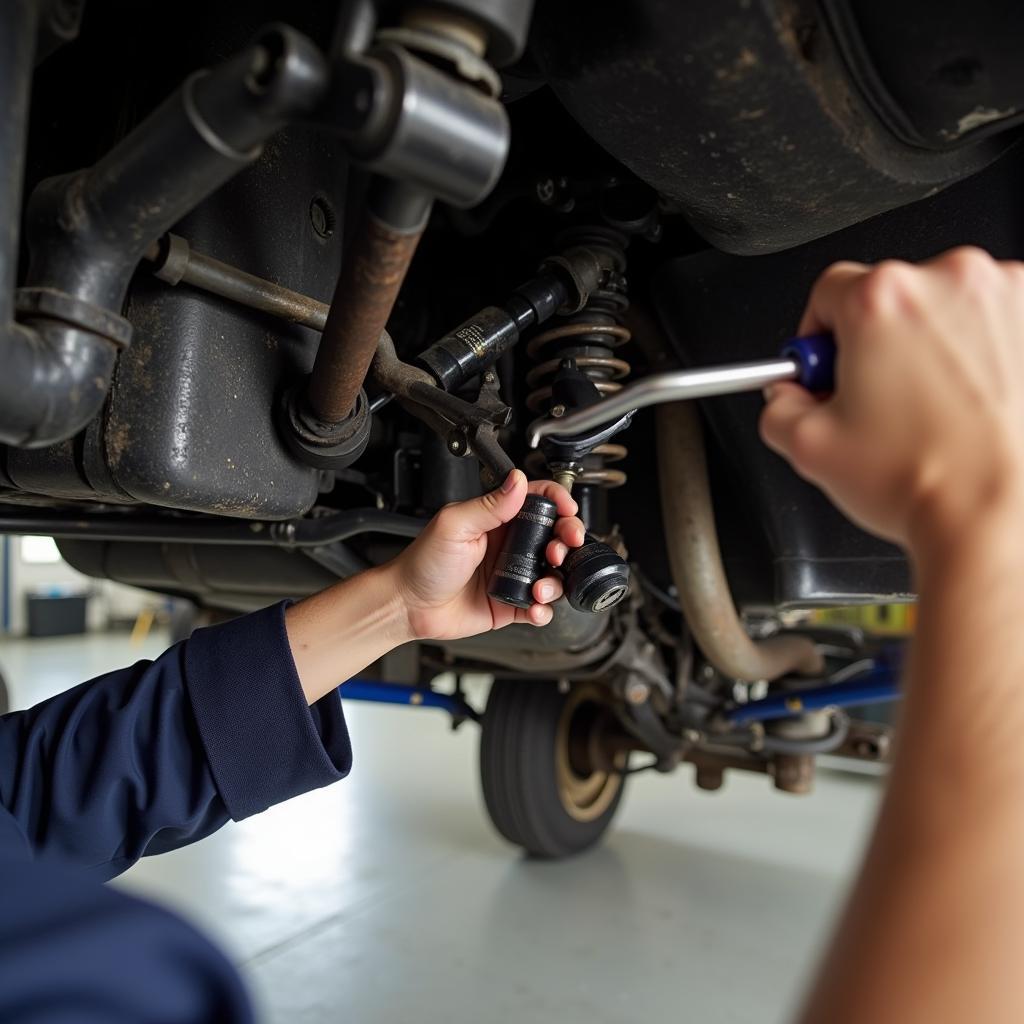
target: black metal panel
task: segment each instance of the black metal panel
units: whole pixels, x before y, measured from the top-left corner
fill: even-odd
[[[901,0],[897,18],[891,0],[825,0],[823,5],[843,44],[844,54],[861,87],[883,119],[905,142],[942,150],[1024,119],[1024,63],[1021,59],[1021,41],[1024,37],[1024,6],[1015,0],[970,4],[960,2],[938,3],[934,0]]]
[[[460,458],[450,454],[445,440],[431,431],[424,431],[420,457],[421,506],[432,513],[448,503],[470,499],[482,493],[479,464],[475,458]]]
[[[1002,136],[949,152],[932,152],[908,145],[893,134],[858,88],[817,5],[809,0],[720,0],[712,5],[674,0],[568,0],[538,6],[531,45],[557,96],[590,135],[634,173],[674,201],[704,238],[723,251],[751,254],[775,251],[820,237],[882,211],[919,199],[986,165],[1008,144]],[[884,23],[918,31],[927,49],[932,23],[889,4]],[[972,9],[957,3],[958,19],[970,20]],[[949,15],[955,3],[933,1]]]
[[[120,357],[104,417],[73,441],[49,449],[8,452],[7,471],[16,484],[28,492],[79,499],[137,500],[159,506],[253,518],[288,518],[305,512],[317,498],[317,471],[295,460],[279,438],[272,416],[276,394],[310,368],[319,336],[311,330],[263,315],[182,285],[174,288],[152,277],[143,264],[136,276],[125,311],[134,328],[134,342]],[[198,250],[323,301],[329,300],[340,264],[346,166],[335,140],[295,127],[271,140],[259,161],[204,202],[175,228]],[[315,212],[329,211],[330,232],[314,228]]]
[[[229,546],[61,540],[58,545],[65,560],[79,571],[87,575],[190,598],[203,606],[238,611],[254,610],[285,598],[301,598],[337,582],[337,577],[301,552],[290,552],[274,548],[234,548]]]
[[[135,327],[135,341],[119,362],[104,434],[105,459],[118,486],[138,500],[167,507],[257,518],[285,518],[307,511],[317,496],[317,472],[295,460],[280,440],[273,421],[274,398],[282,388],[310,368],[317,341],[315,332],[262,315],[180,285],[176,289],[147,276],[142,270],[130,294],[127,315]],[[334,141],[309,131],[292,129],[272,140],[261,160],[195,210],[175,229],[197,250],[325,302],[329,301],[339,266],[345,165]],[[327,238],[316,232],[310,213],[314,199],[330,205],[336,223]]]
[[[785,253],[755,257],[734,257],[711,251],[667,263],[656,281],[654,301],[683,365],[700,365],[778,355],[779,342],[794,333],[810,284],[825,266],[839,257],[871,262],[888,257],[919,260],[959,244],[979,244],[1001,258],[1019,258],[1024,252],[1024,199],[1018,186],[1024,167],[1024,154],[1014,152],[981,174],[930,199]],[[765,602],[812,605],[896,597],[911,590],[908,567],[896,549],[856,529],[815,489],[761,444],[756,426],[763,403],[760,395],[736,395],[700,403],[708,426],[713,469],[732,486],[716,495],[727,552],[729,531],[764,532],[774,560],[774,593],[750,594],[749,580],[738,580],[739,590]]]

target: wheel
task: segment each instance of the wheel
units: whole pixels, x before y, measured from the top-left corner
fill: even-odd
[[[480,756],[482,788],[488,814],[500,835],[534,855],[553,859],[577,853],[595,844],[607,830],[622,797],[624,786],[625,753],[612,751],[607,739],[617,731],[615,719],[599,686],[583,683],[562,694],[554,682],[499,680],[492,685],[482,725]]]

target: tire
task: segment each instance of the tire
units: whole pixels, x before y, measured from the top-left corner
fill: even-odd
[[[554,682],[499,680],[492,685],[482,725],[480,756],[482,789],[488,814],[497,831],[509,841],[538,857],[559,858],[578,853],[596,844],[610,825],[623,795],[625,776],[617,772],[591,768],[580,761],[580,749],[595,750],[605,725],[613,721],[600,688],[588,683],[561,694]],[[618,754],[614,765],[624,766],[624,755]]]

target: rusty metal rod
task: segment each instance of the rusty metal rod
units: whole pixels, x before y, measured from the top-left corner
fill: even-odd
[[[326,423],[337,423],[345,419],[353,408],[423,231],[429,206],[429,200],[408,227],[400,218],[383,220],[369,206],[364,210],[360,227],[344,260],[308,385],[307,398],[310,407],[318,419]]]
[[[154,273],[169,284],[184,283],[238,303],[252,309],[322,332],[327,319],[329,306],[315,299],[246,272],[191,248],[186,240],[175,235],[169,234],[149,247],[143,258],[155,264]]]

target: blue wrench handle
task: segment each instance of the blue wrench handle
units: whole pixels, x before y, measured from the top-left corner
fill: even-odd
[[[835,370],[836,348],[834,337],[830,332],[793,338],[786,342],[782,350],[782,357],[794,360],[800,368],[799,383],[809,391],[815,394],[831,394],[835,388]]]

